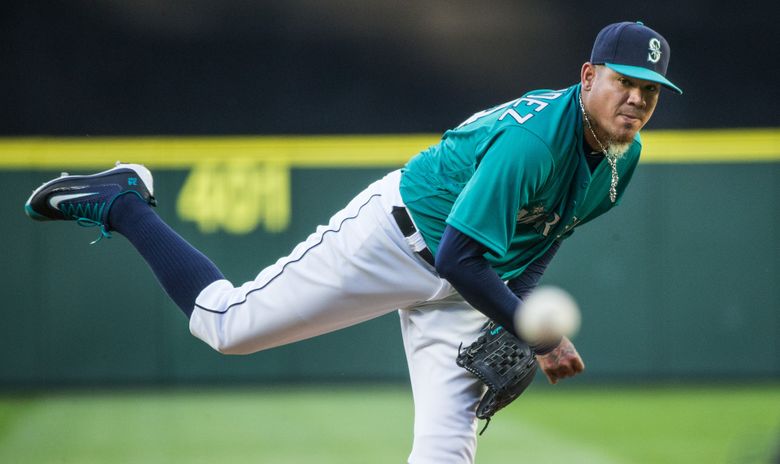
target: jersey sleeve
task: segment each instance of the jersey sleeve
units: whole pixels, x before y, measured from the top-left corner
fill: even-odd
[[[457,198],[447,219],[447,224],[451,225],[482,244],[497,256],[503,256],[507,252],[515,230],[517,213],[541,190],[553,167],[552,157],[548,148],[537,136],[521,127],[503,128],[486,142],[482,150],[483,155],[477,157],[477,164],[474,174]]]

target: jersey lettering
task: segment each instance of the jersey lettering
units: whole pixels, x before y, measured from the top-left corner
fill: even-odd
[[[538,107],[533,111],[538,112],[542,110],[549,104],[536,99],[525,97],[521,97],[514,106],[518,106],[521,102],[522,103],[526,102],[527,106],[535,105]]]
[[[554,212],[548,215],[546,219],[543,223],[539,223],[534,226],[543,236],[547,237],[554,226],[559,222],[560,222],[561,218],[557,213]],[[540,232],[539,229],[543,229]]]
[[[533,114],[528,114],[524,116],[520,116],[514,109],[510,108],[497,119],[501,122],[507,115],[513,118],[518,124],[522,124],[533,116]]]
[[[533,97],[534,99],[538,99],[553,100],[558,98],[563,95],[564,91],[557,91],[555,92],[549,92],[537,94],[534,94]]]
[[[518,213],[516,217],[516,225],[529,225],[540,234],[546,237],[549,235],[553,227],[560,222],[561,218],[556,212],[545,212],[543,204],[539,204],[530,208],[530,212],[527,208],[522,208]]]
[[[458,129],[464,126],[472,123],[483,117],[487,116],[511,105],[518,100],[513,100],[492,108],[475,113],[457,127]]]
[[[508,116],[515,120],[518,124],[522,124],[532,117],[535,112],[540,112],[549,104],[541,100],[555,100],[565,93],[562,91],[555,91],[531,95],[530,97],[522,97],[476,113],[471,116],[455,128],[459,129],[484,117],[511,106],[512,108],[507,109],[498,119],[502,121]],[[515,109],[522,103],[531,108],[532,104],[536,106],[532,112],[522,115]]]
[[[519,211],[517,215],[516,220],[517,224],[533,224],[539,222],[539,220],[547,215],[544,209],[544,206],[540,204],[532,207],[530,211],[524,208]]]
[[[512,107],[505,111],[499,118],[501,122],[507,115],[513,118],[518,124],[522,124],[527,121],[537,113],[545,109],[550,104],[540,100],[553,100],[559,97],[564,93],[560,92],[544,93],[530,97],[522,97],[511,104]],[[526,107],[535,107],[532,112],[522,115],[514,109],[522,104]]]

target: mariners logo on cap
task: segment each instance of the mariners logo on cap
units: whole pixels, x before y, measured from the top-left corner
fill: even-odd
[[[649,46],[648,61],[653,62],[651,63],[656,63],[660,60],[662,52],[661,51],[661,41],[657,38],[652,38],[649,42]]]

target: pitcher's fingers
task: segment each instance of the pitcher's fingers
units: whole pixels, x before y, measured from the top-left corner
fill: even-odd
[[[579,357],[578,357],[573,361],[573,366],[575,373],[579,373],[585,370],[585,366],[583,360]]]

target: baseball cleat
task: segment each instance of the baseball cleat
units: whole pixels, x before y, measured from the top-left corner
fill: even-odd
[[[153,193],[153,180],[151,172],[140,164],[124,164],[117,162],[114,168],[91,175],[71,175],[64,173],[59,177],[45,183],[33,191],[25,205],[25,212],[30,218],[40,221],[63,220],[72,220],[83,226],[99,226],[101,235],[95,242],[103,237],[110,238],[110,234],[107,229],[108,214],[112,204],[121,195],[134,194],[152,206],[157,205]]]

